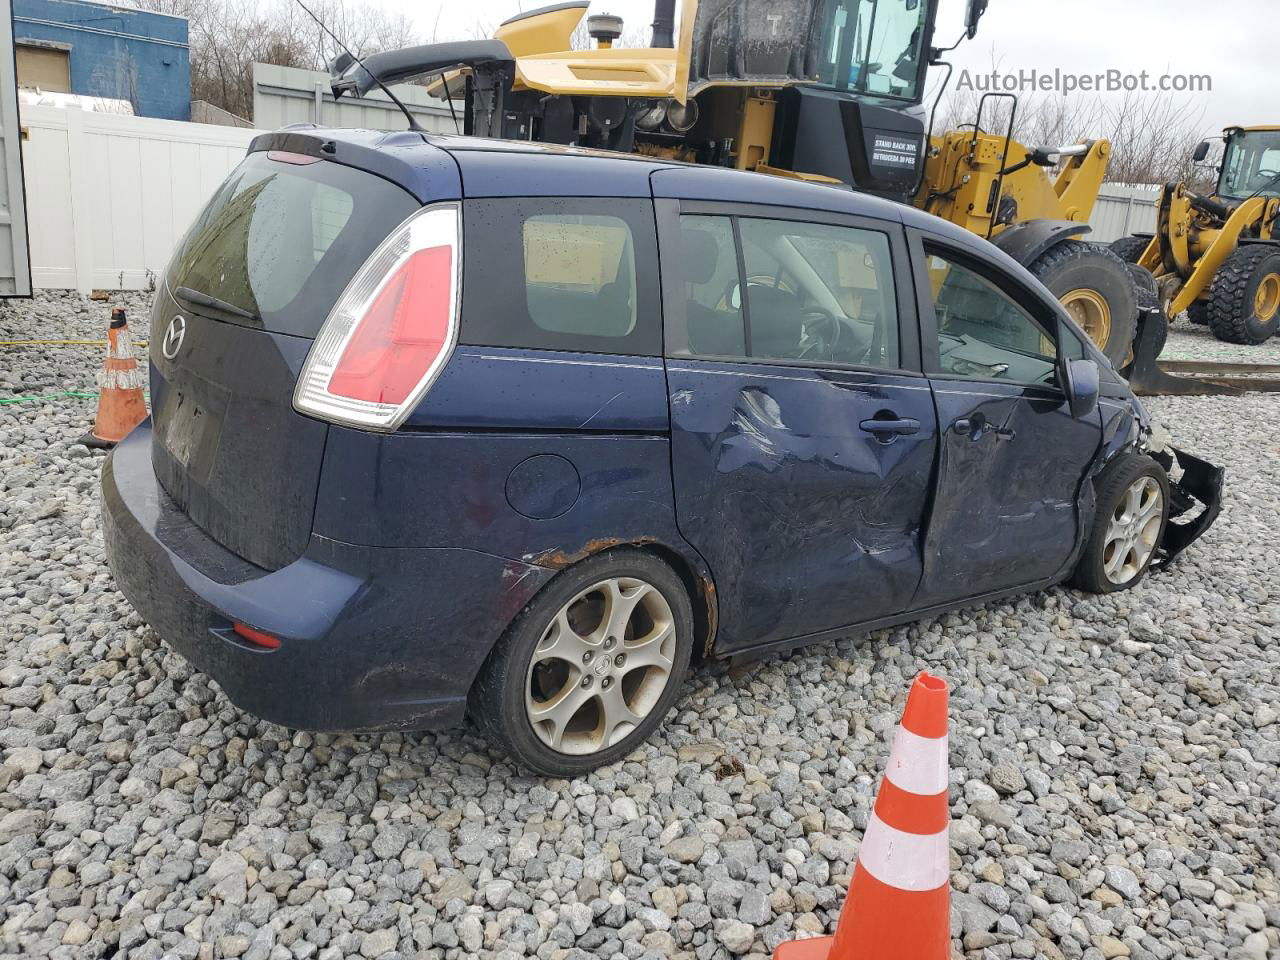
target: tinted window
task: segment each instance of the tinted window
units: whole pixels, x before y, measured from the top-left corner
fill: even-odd
[[[297,164],[269,159],[264,152],[250,154],[221,185],[188,232],[168,274],[171,291],[183,286],[216,298],[259,317],[265,330],[313,337],[351,277],[381,241],[419,206],[411,195],[382,178],[327,161]],[[219,319],[256,324],[235,315],[218,313]]]
[[[614,216],[553,214],[531,216],[523,223],[523,255],[526,307],[535,325],[550,332],[605,337],[625,337],[633,331],[636,321],[634,240],[625,221]]]
[[[780,220],[742,218],[738,221],[746,275],[746,305],[749,355],[755,358],[835,363],[891,368],[899,366],[898,316],[888,235],[864,229]]]
[[[746,356],[745,326],[738,289],[739,273],[731,218],[716,216],[682,216],[680,261],[683,266],[690,353],[695,355],[740,358]]]
[[[656,283],[643,281],[657,276],[652,205],[649,201],[561,198],[468,200],[464,205],[463,291],[461,341],[468,344],[624,354],[659,355],[661,348]]]
[[[984,275],[930,252],[926,263],[935,299],[941,369],[945,373],[984,379],[1001,379],[1027,383],[1046,383],[1052,380],[1056,367],[1057,347],[1049,330]]]

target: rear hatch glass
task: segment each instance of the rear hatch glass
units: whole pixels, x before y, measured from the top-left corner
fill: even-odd
[[[275,333],[314,338],[332,306],[357,269],[380,242],[419,206],[415,199],[400,187],[366,172],[301,155],[258,152],[250,155],[223,183],[189,231],[169,272],[169,289],[191,309],[206,312],[220,320],[252,326]]]
[[[252,153],[221,186],[189,232],[155,301],[151,337],[153,437],[152,460],[159,482],[193,522],[223,546],[260,567],[275,569],[299,557],[309,541],[327,424],[297,413],[292,406],[293,387],[314,337],[347,283],[381,241],[421,205],[409,193],[375,175],[328,161],[288,162]]]

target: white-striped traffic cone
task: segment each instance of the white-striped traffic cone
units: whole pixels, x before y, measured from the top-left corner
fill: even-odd
[[[923,671],[914,681],[859,853],[848,893],[834,936],[787,942],[777,947],[773,960],[947,960],[950,956],[948,758],[947,735],[948,688],[946,682]]]
[[[123,308],[113,308],[108,333],[108,347],[102,370],[98,374],[99,396],[94,428],[78,441],[84,445],[97,448],[112,448],[147,417],[143,392],[146,382],[146,375],[134,355],[133,345]]]

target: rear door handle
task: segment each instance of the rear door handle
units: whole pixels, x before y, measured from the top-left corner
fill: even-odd
[[[898,435],[911,435],[919,432],[921,425],[919,420],[911,418],[904,418],[900,419],[868,419],[860,422],[860,427],[863,431],[875,434],[882,443],[890,442]]]

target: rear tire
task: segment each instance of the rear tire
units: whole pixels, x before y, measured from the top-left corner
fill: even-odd
[[[1075,240],[1066,240],[1057,244],[1031,264],[1029,269],[1062,303],[1072,317],[1117,369],[1122,368],[1130,353],[1137,327],[1137,297],[1133,280],[1124,261],[1107,247]]]
[[[1088,539],[1072,579],[1073,585],[1089,592],[1103,594],[1129,588],[1137,584],[1146,573],[1163,537],[1169,510],[1169,488],[1167,475],[1162,466],[1148,456],[1130,453],[1121,455],[1107,467],[1095,481],[1096,511]]]
[[[1186,314],[1189,321],[1193,324],[1199,326],[1207,326],[1209,323],[1209,304],[1203,301],[1196,301],[1187,309]]]
[[[468,697],[468,715],[490,742],[528,769],[548,777],[575,777],[623,758],[644,741],[662,721],[679,695],[693,648],[694,624],[690,599],[682,581],[666,563],[639,549],[621,548],[589,558],[559,573],[517,616],[486,661]]]
[[[1280,326],[1280,250],[1266,245],[1248,245],[1237,248],[1220,268],[1213,283],[1209,300],[1208,323],[1215,336],[1225,342],[1250,345],[1260,344],[1271,338]]]
[[[1129,236],[1113,241],[1108,247],[1122,260],[1128,263],[1137,264],[1149,245],[1152,238],[1136,236]]]

